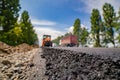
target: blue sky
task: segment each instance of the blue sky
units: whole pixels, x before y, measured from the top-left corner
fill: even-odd
[[[34,26],[34,28],[36,31],[38,35],[39,39],[41,39],[43,34],[48,34],[52,35],[52,39],[56,38],[56,37],[72,30],[72,27],[76,18],[79,18],[81,21],[81,25],[89,29],[90,27],[90,18],[91,10],[94,8],[100,9],[99,10],[102,15],[102,5],[106,2],[111,3],[114,7],[116,11],[117,11],[120,5],[120,0],[20,0],[20,3],[22,8],[20,14],[23,10],[27,10],[29,13],[31,21]]]
[[[22,9],[24,9],[28,11],[29,11],[29,13],[32,18],[36,18],[40,20],[46,20],[54,22],[58,24],[56,27],[53,28],[60,30],[64,30],[61,28],[70,27],[72,24],[73,26],[74,21],[76,18],[80,18],[81,20],[81,22],[85,23],[85,21],[89,19],[89,14],[82,11],[81,12],[76,9],[79,9],[81,6],[81,8],[85,6],[84,5],[80,0],[73,1],[75,0],[21,0],[21,5]]]

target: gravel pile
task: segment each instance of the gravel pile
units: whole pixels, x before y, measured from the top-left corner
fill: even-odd
[[[9,54],[17,52],[20,53],[29,51],[33,49],[34,47],[29,45],[25,43],[19,45],[14,47],[12,46],[10,46],[2,42],[0,42],[0,52],[7,53]]]
[[[21,53],[17,53],[7,54],[5,56],[5,53],[0,53],[1,54],[0,57],[0,80],[28,80],[28,77],[29,79],[31,72],[32,74],[32,68],[35,66],[32,60],[33,60],[33,57],[36,52],[37,54],[38,49],[34,49],[28,52]]]
[[[29,78],[33,73],[33,67],[35,67],[35,65],[32,60],[33,60],[35,54],[39,53],[39,49],[24,43],[24,44],[19,45],[14,47],[12,46],[10,46],[2,42],[0,42],[0,80],[29,80]]]
[[[42,57],[46,59],[46,71],[45,75],[46,75],[50,78],[47,80],[120,80],[120,57],[118,56],[116,56],[116,59],[112,59],[114,58],[110,56],[112,55],[113,57],[113,54],[108,55],[108,57],[106,54],[110,54],[108,53],[103,54],[104,58],[101,53],[100,56],[98,53],[97,55],[93,52],[97,49],[93,49],[93,51],[87,50],[89,51],[84,52],[84,49],[78,50],[80,49],[73,50],[73,48],[69,49],[61,48],[63,49],[55,48],[43,48],[43,53]],[[116,49],[114,52],[114,54],[117,54],[119,55],[119,51],[116,53]],[[102,54],[103,53],[105,52],[101,50]],[[98,50],[97,52],[99,53]],[[90,51],[90,53],[88,52]]]

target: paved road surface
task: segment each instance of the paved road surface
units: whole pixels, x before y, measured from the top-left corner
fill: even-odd
[[[120,60],[120,48],[85,48],[71,47],[55,47],[55,49],[62,49],[75,51],[79,52],[83,52],[88,54],[99,55],[103,57],[107,57],[105,56],[117,59],[119,58]],[[33,67],[33,74],[32,72],[31,76],[29,80],[49,80],[47,79],[49,78],[44,75],[45,71],[45,59],[42,59],[40,55],[42,55],[42,52],[41,47],[35,55],[33,59],[33,61],[35,65],[35,67]]]
[[[116,58],[120,58],[120,48],[87,48],[73,47],[55,47],[58,49],[62,49],[75,51],[80,52],[87,53],[88,54],[99,55],[103,57],[107,57]]]

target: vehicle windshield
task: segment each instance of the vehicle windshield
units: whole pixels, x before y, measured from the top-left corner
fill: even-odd
[[[44,35],[43,38],[48,38],[46,37],[51,38],[51,36],[49,35]]]

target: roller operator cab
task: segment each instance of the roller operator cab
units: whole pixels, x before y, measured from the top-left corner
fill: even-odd
[[[43,35],[42,46],[43,47],[52,47],[51,35]]]

